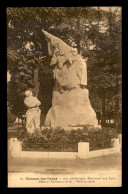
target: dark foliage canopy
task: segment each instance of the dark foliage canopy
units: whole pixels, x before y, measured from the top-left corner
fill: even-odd
[[[84,57],[88,57],[87,68],[88,66],[88,86],[90,93],[91,102],[95,110],[100,111],[101,109],[100,100],[104,98],[114,103],[117,98],[121,100],[121,26],[121,15],[116,8],[114,12],[113,10],[105,11],[99,8],[95,9],[92,7],[39,7],[26,7],[22,8],[7,8],[7,52],[8,62],[7,66],[12,78],[8,84],[8,101],[12,112],[16,115],[25,113],[25,108],[23,104],[23,94],[26,89],[30,88],[34,88],[34,84],[33,79],[34,69],[38,67],[39,71],[39,76],[40,88],[39,97],[42,102],[42,111],[45,115],[51,105],[51,97],[54,83],[52,74],[52,70],[49,65],[51,59],[48,55],[46,40],[41,30],[45,30],[61,39],[71,46],[76,47],[81,55]]]

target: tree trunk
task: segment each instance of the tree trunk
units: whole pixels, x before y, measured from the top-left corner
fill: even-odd
[[[80,49],[81,51],[80,44],[80,34],[77,34],[76,38],[77,50],[80,55]],[[77,21],[77,30],[79,33],[80,27],[80,20],[78,16]]]
[[[37,68],[35,69],[34,70],[34,86],[35,84],[34,93],[37,98],[38,96],[40,83],[38,81],[38,68]]]
[[[119,81],[120,80],[116,79],[116,91],[115,104],[115,124],[118,132],[119,128],[119,122],[120,124],[119,117],[119,96],[118,98],[119,90]]]
[[[19,128],[19,116],[18,118],[18,130]]]
[[[80,55],[80,49],[81,51],[80,46],[80,35],[77,35],[76,42],[77,46],[77,50]]]
[[[105,126],[105,96],[103,94],[102,99],[102,114],[101,125],[104,126]]]

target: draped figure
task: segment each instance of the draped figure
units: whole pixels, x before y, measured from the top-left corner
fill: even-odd
[[[83,56],[79,55],[76,48],[73,48],[68,45],[60,39],[52,35],[47,32],[42,30],[45,36],[48,43],[48,51],[50,56],[51,54],[52,58],[50,66],[51,65],[55,65],[54,72],[53,70],[55,82],[54,90],[53,91],[52,106],[49,110],[46,116],[45,125],[48,126],[55,128],[56,127],[79,126],[77,125],[93,125],[98,128],[98,122],[96,116],[96,114],[92,107],[90,103],[88,89],[86,89],[87,83],[87,68],[86,61],[81,57]]]

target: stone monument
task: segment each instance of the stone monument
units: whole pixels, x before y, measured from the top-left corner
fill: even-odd
[[[92,107],[90,103],[88,89],[86,89],[87,83],[87,69],[85,60],[83,59],[81,55],[79,55],[76,48],[71,47],[64,42],[60,39],[52,35],[47,32],[42,30],[46,38],[48,45],[48,51],[50,56],[52,56],[51,64],[49,65],[55,65],[54,72],[55,86],[54,86],[52,102],[52,106],[48,112],[46,116],[45,125],[51,127],[55,128],[56,127],[63,127],[83,125],[92,125],[95,127],[99,127],[97,117],[96,119],[96,114]]]
[[[36,98],[38,97],[34,97],[32,92],[28,90],[25,93],[26,98],[25,98],[24,102],[28,109],[26,113],[26,126],[27,132],[31,134],[35,132],[35,130],[39,130],[40,132],[40,119],[41,109],[40,111],[39,107],[41,104],[41,102]]]

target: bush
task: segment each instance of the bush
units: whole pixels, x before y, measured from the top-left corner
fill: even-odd
[[[40,132],[36,132],[33,134],[28,134],[27,132],[20,135],[20,136],[17,138],[23,142],[23,147],[27,147],[24,149],[30,149],[30,148],[34,150],[40,150],[40,148],[44,146],[46,151],[72,151],[77,151],[78,142],[89,142],[90,150],[90,151],[95,150],[109,148],[111,147],[111,139],[113,138],[117,138],[118,135],[117,134],[116,130],[112,128],[107,128],[97,129],[93,127],[85,126],[84,125],[83,129],[78,128],[77,130],[72,129],[70,131],[59,128],[54,129],[50,128],[46,128],[39,133]]]

